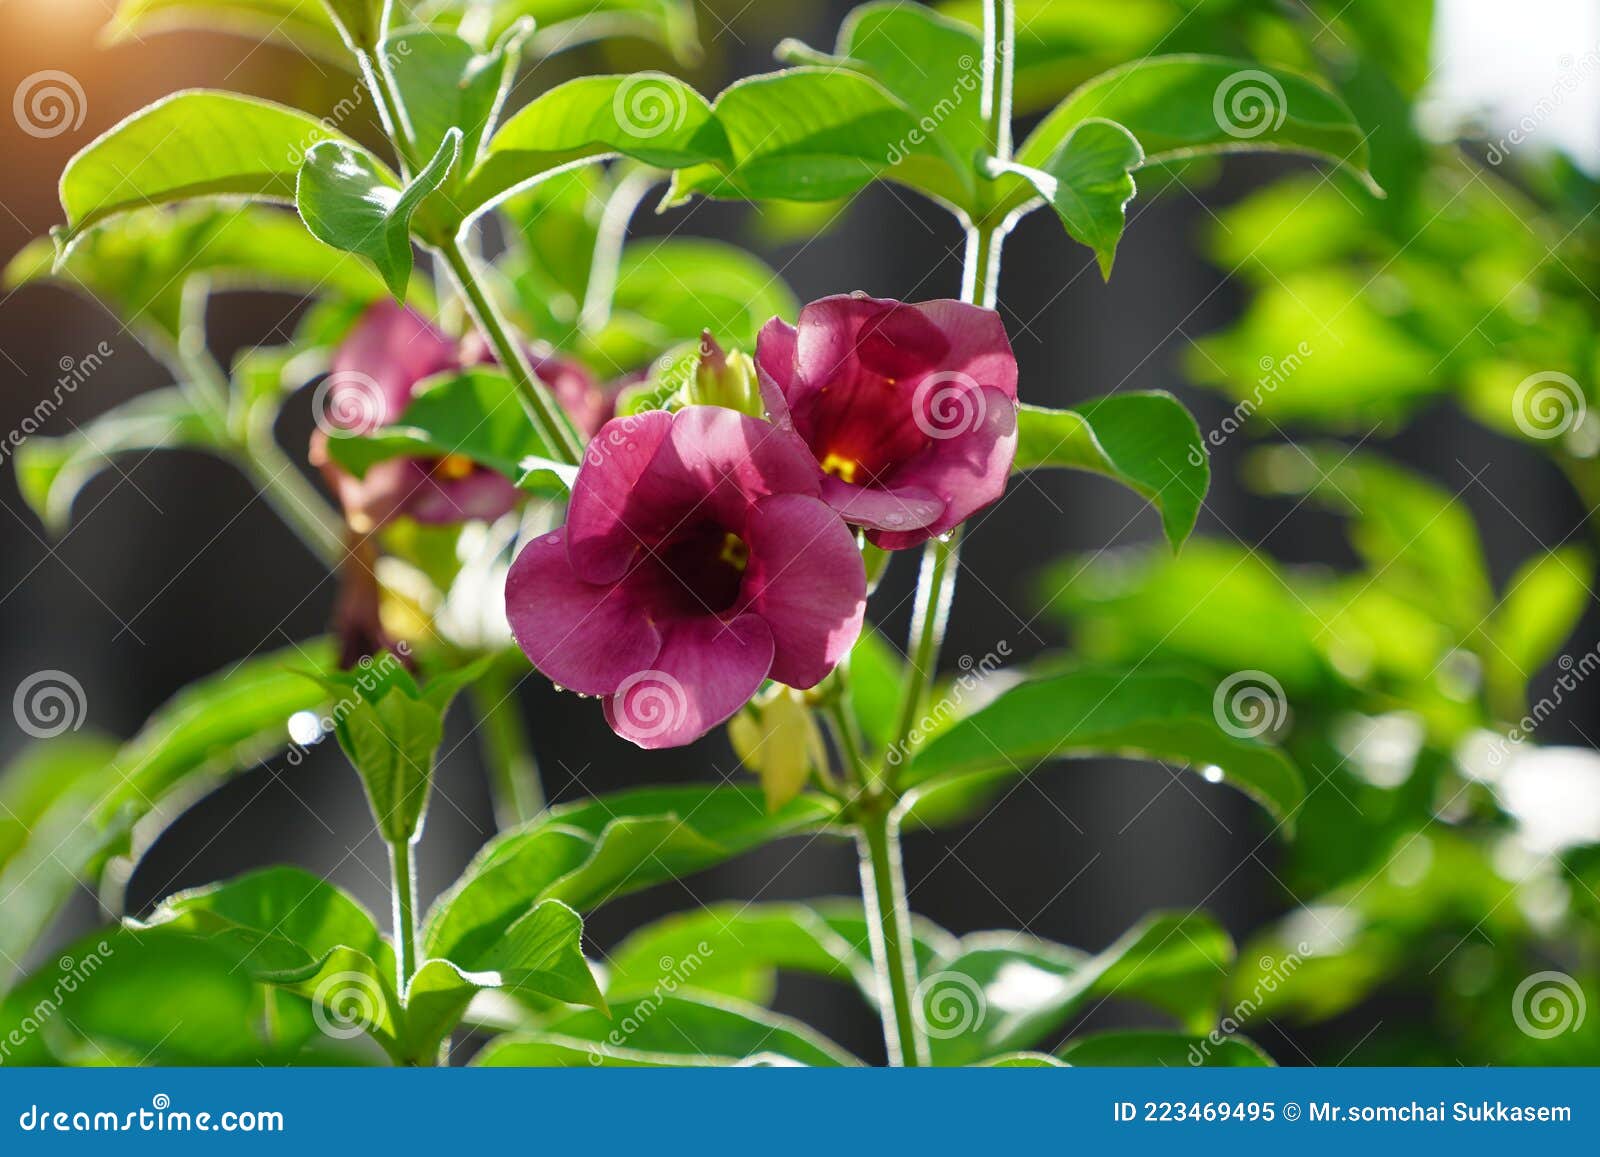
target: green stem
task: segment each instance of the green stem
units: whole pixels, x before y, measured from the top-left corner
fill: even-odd
[[[511,377],[531,420],[554,457],[569,465],[579,464],[582,449],[545,388],[537,379],[520,344],[513,339],[506,324],[484,290],[458,240],[452,237],[438,249],[450,269],[479,327],[489,341],[502,366]]]
[[[340,519],[320,494],[279,447],[270,429],[259,432],[235,430],[230,420],[231,384],[206,347],[204,328],[196,313],[203,298],[186,294],[184,314],[175,350],[164,343],[175,374],[186,396],[202,416],[220,443],[234,458],[274,511],[330,569],[338,567],[345,555]]]
[[[397,841],[389,842],[394,939],[397,970],[397,990],[403,997],[417,966],[416,953],[416,881],[410,841]]]
[[[652,168],[638,167],[630,170],[618,181],[606,205],[599,223],[584,300],[579,314],[579,329],[586,334],[597,334],[611,318],[623,250],[631,221],[642,201],[652,188],[664,179],[664,174]]]
[[[856,809],[861,879],[889,1065],[911,1067],[924,1066],[928,1062],[926,1040],[915,1015],[912,979],[916,974],[897,823],[890,800],[879,794],[861,801]]]
[[[489,769],[491,790],[497,825],[502,831],[528,822],[539,816],[546,806],[538,764],[532,750],[531,739],[519,713],[513,687],[499,670],[490,669],[470,691],[481,722],[481,745]]]
[[[885,778],[892,788],[894,772],[910,753],[910,739],[916,728],[936,672],[959,567],[960,529],[947,536],[930,540],[924,550],[913,610],[909,668],[893,735],[895,739],[889,750],[899,752],[900,759],[885,764]]]
[[[863,754],[860,734],[855,717],[846,705],[844,692],[841,688],[839,693],[829,698],[824,708],[828,720],[834,733],[845,769],[855,784],[861,787],[869,786],[870,773]]]
[[[376,102],[384,130],[395,148],[402,178],[408,182],[416,162],[414,141],[401,99],[383,60],[366,50],[357,50],[358,66],[365,81]]]

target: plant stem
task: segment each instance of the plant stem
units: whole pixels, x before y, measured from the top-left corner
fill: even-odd
[[[506,324],[482,287],[458,239],[452,238],[439,246],[439,251],[448,265],[479,327],[488,339],[500,362],[515,384],[530,418],[553,456],[568,465],[578,465],[582,451],[568,425],[563,419],[548,392],[538,380],[521,347],[512,337]]]
[[[879,794],[861,800],[856,807],[861,878],[889,1065],[915,1067],[927,1064],[926,1043],[915,1013],[912,977],[916,976],[897,820],[889,797]]]
[[[885,763],[885,779],[893,786],[893,770],[901,766],[909,754],[910,738],[916,729],[927,694],[935,675],[959,568],[960,529],[945,537],[930,540],[924,550],[913,610],[910,660],[890,751],[899,751],[901,759]]]
[[[398,840],[389,842],[394,936],[397,968],[397,989],[403,1000],[408,985],[416,969],[416,882],[410,842]]]
[[[652,168],[638,167],[628,170],[615,186],[603,212],[598,228],[586,290],[579,317],[580,332],[594,335],[610,320],[623,250],[630,223],[640,204],[652,188],[663,180],[664,174]]]
[[[395,148],[402,178],[409,181],[411,172],[415,165],[414,144],[403,104],[382,59],[374,56],[371,51],[358,50],[357,57],[359,69],[376,102],[383,128]]]
[[[481,746],[489,769],[491,790],[497,825],[503,830],[529,822],[541,814],[546,806],[539,768],[509,680],[499,670],[491,668],[471,689],[474,705],[481,721]]]

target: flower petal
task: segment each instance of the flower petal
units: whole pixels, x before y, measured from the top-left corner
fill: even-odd
[[[786,395],[793,386],[796,372],[796,351],[798,336],[796,329],[775,316],[764,325],[758,336],[754,361],[763,402],[774,423],[787,428],[792,426]]]
[[[1018,375],[1017,363],[1002,320],[997,311],[951,299],[942,299],[918,304],[914,307],[944,335],[950,346],[941,367],[963,372],[984,386],[995,388],[1010,398],[1016,399]]]
[[[862,487],[829,476],[822,479],[822,499],[848,523],[879,530],[906,531],[922,528],[934,523],[944,514],[947,503],[925,487],[910,484],[890,487]]]
[[[590,582],[612,582],[623,576],[639,549],[640,539],[625,522],[638,481],[672,430],[673,416],[665,411],[654,411],[608,421],[589,443],[573,486],[567,525],[567,541],[574,571]]]
[[[487,467],[475,466],[462,478],[442,478],[425,461],[422,465],[422,478],[405,503],[402,512],[419,522],[432,525],[446,525],[472,520],[493,521],[516,507],[522,496],[515,485],[506,477]]]
[[[410,399],[413,387],[424,378],[456,366],[456,345],[419,313],[388,299],[368,307],[332,357],[324,408],[329,421],[343,428],[367,431],[399,420]]]
[[[851,534],[834,510],[819,500],[797,495],[777,495],[761,501],[748,525],[749,558],[744,583],[745,604],[766,622],[777,645],[771,672],[773,678],[800,689],[814,686],[850,651],[861,631],[866,597],[864,566]]]
[[[558,530],[529,542],[511,565],[506,584],[506,607],[514,638],[531,662],[555,683],[583,694],[600,695],[613,693],[630,674],[650,667],[661,648],[661,635],[647,620],[622,586],[588,583],[579,578],[570,564],[565,531]]]
[[[774,650],[773,635],[761,618],[747,613],[726,623],[713,617],[679,621],[670,627],[659,655],[624,678],[604,704],[607,721],[618,735],[648,749],[681,746],[695,740],[736,713],[761,685],[771,667]]]
[[[1002,496],[1015,458],[1017,441],[1016,402],[997,388],[985,387],[976,395],[981,399],[981,408],[973,417],[975,425],[957,436],[931,440],[927,451],[901,465],[884,482],[889,487],[915,486],[931,492],[946,503],[944,514],[924,528],[906,532],[869,530],[868,539],[884,550],[906,549],[951,529]]]

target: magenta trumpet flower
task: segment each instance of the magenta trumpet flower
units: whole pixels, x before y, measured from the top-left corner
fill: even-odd
[[[437,330],[425,317],[396,303],[385,301],[369,307],[334,355],[330,374],[319,394],[318,429],[312,440],[311,459],[322,471],[338,497],[350,526],[359,533],[369,532],[402,515],[428,524],[450,524],[474,519],[493,520],[515,507],[521,496],[509,479],[460,455],[397,458],[374,464],[360,479],[330,461],[326,440],[343,432],[366,434],[401,420],[417,385],[432,375],[494,360],[475,337],[459,344]],[[596,382],[580,364],[552,356],[534,359],[536,371],[584,434],[592,433],[603,420],[604,398]]]
[[[864,527],[873,544],[891,550],[914,546],[948,531],[1002,495],[1017,450],[1017,363],[997,312],[950,299],[912,304],[845,294],[812,302],[802,310],[797,327],[775,318],[759,334],[756,361],[764,402],[775,423],[796,433],[809,448],[822,475],[821,495],[847,522]]]
[[[583,694],[605,697],[605,716],[616,733],[647,749],[686,744],[732,716],[769,677],[800,689],[815,685],[849,652],[862,626],[866,590],[863,564],[848,528],[822,500],[815,462],[792,433],[720,407],[693,406],[672,414],[658,411],[610,421],[595,435],[576,478],[566,526],[530,543],[512,564],[505,595],[514,637],[536,667],[557,684]]]

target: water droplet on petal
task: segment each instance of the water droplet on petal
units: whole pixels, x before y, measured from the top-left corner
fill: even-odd
[[[559,544],[560,540],[559,534],[553,533],[546,536],[545,541],[548,545],[555,545]]]
[[[552,683],[552,687],[557,693],[561,693],[565,691],[565,688],[559,684]]]

